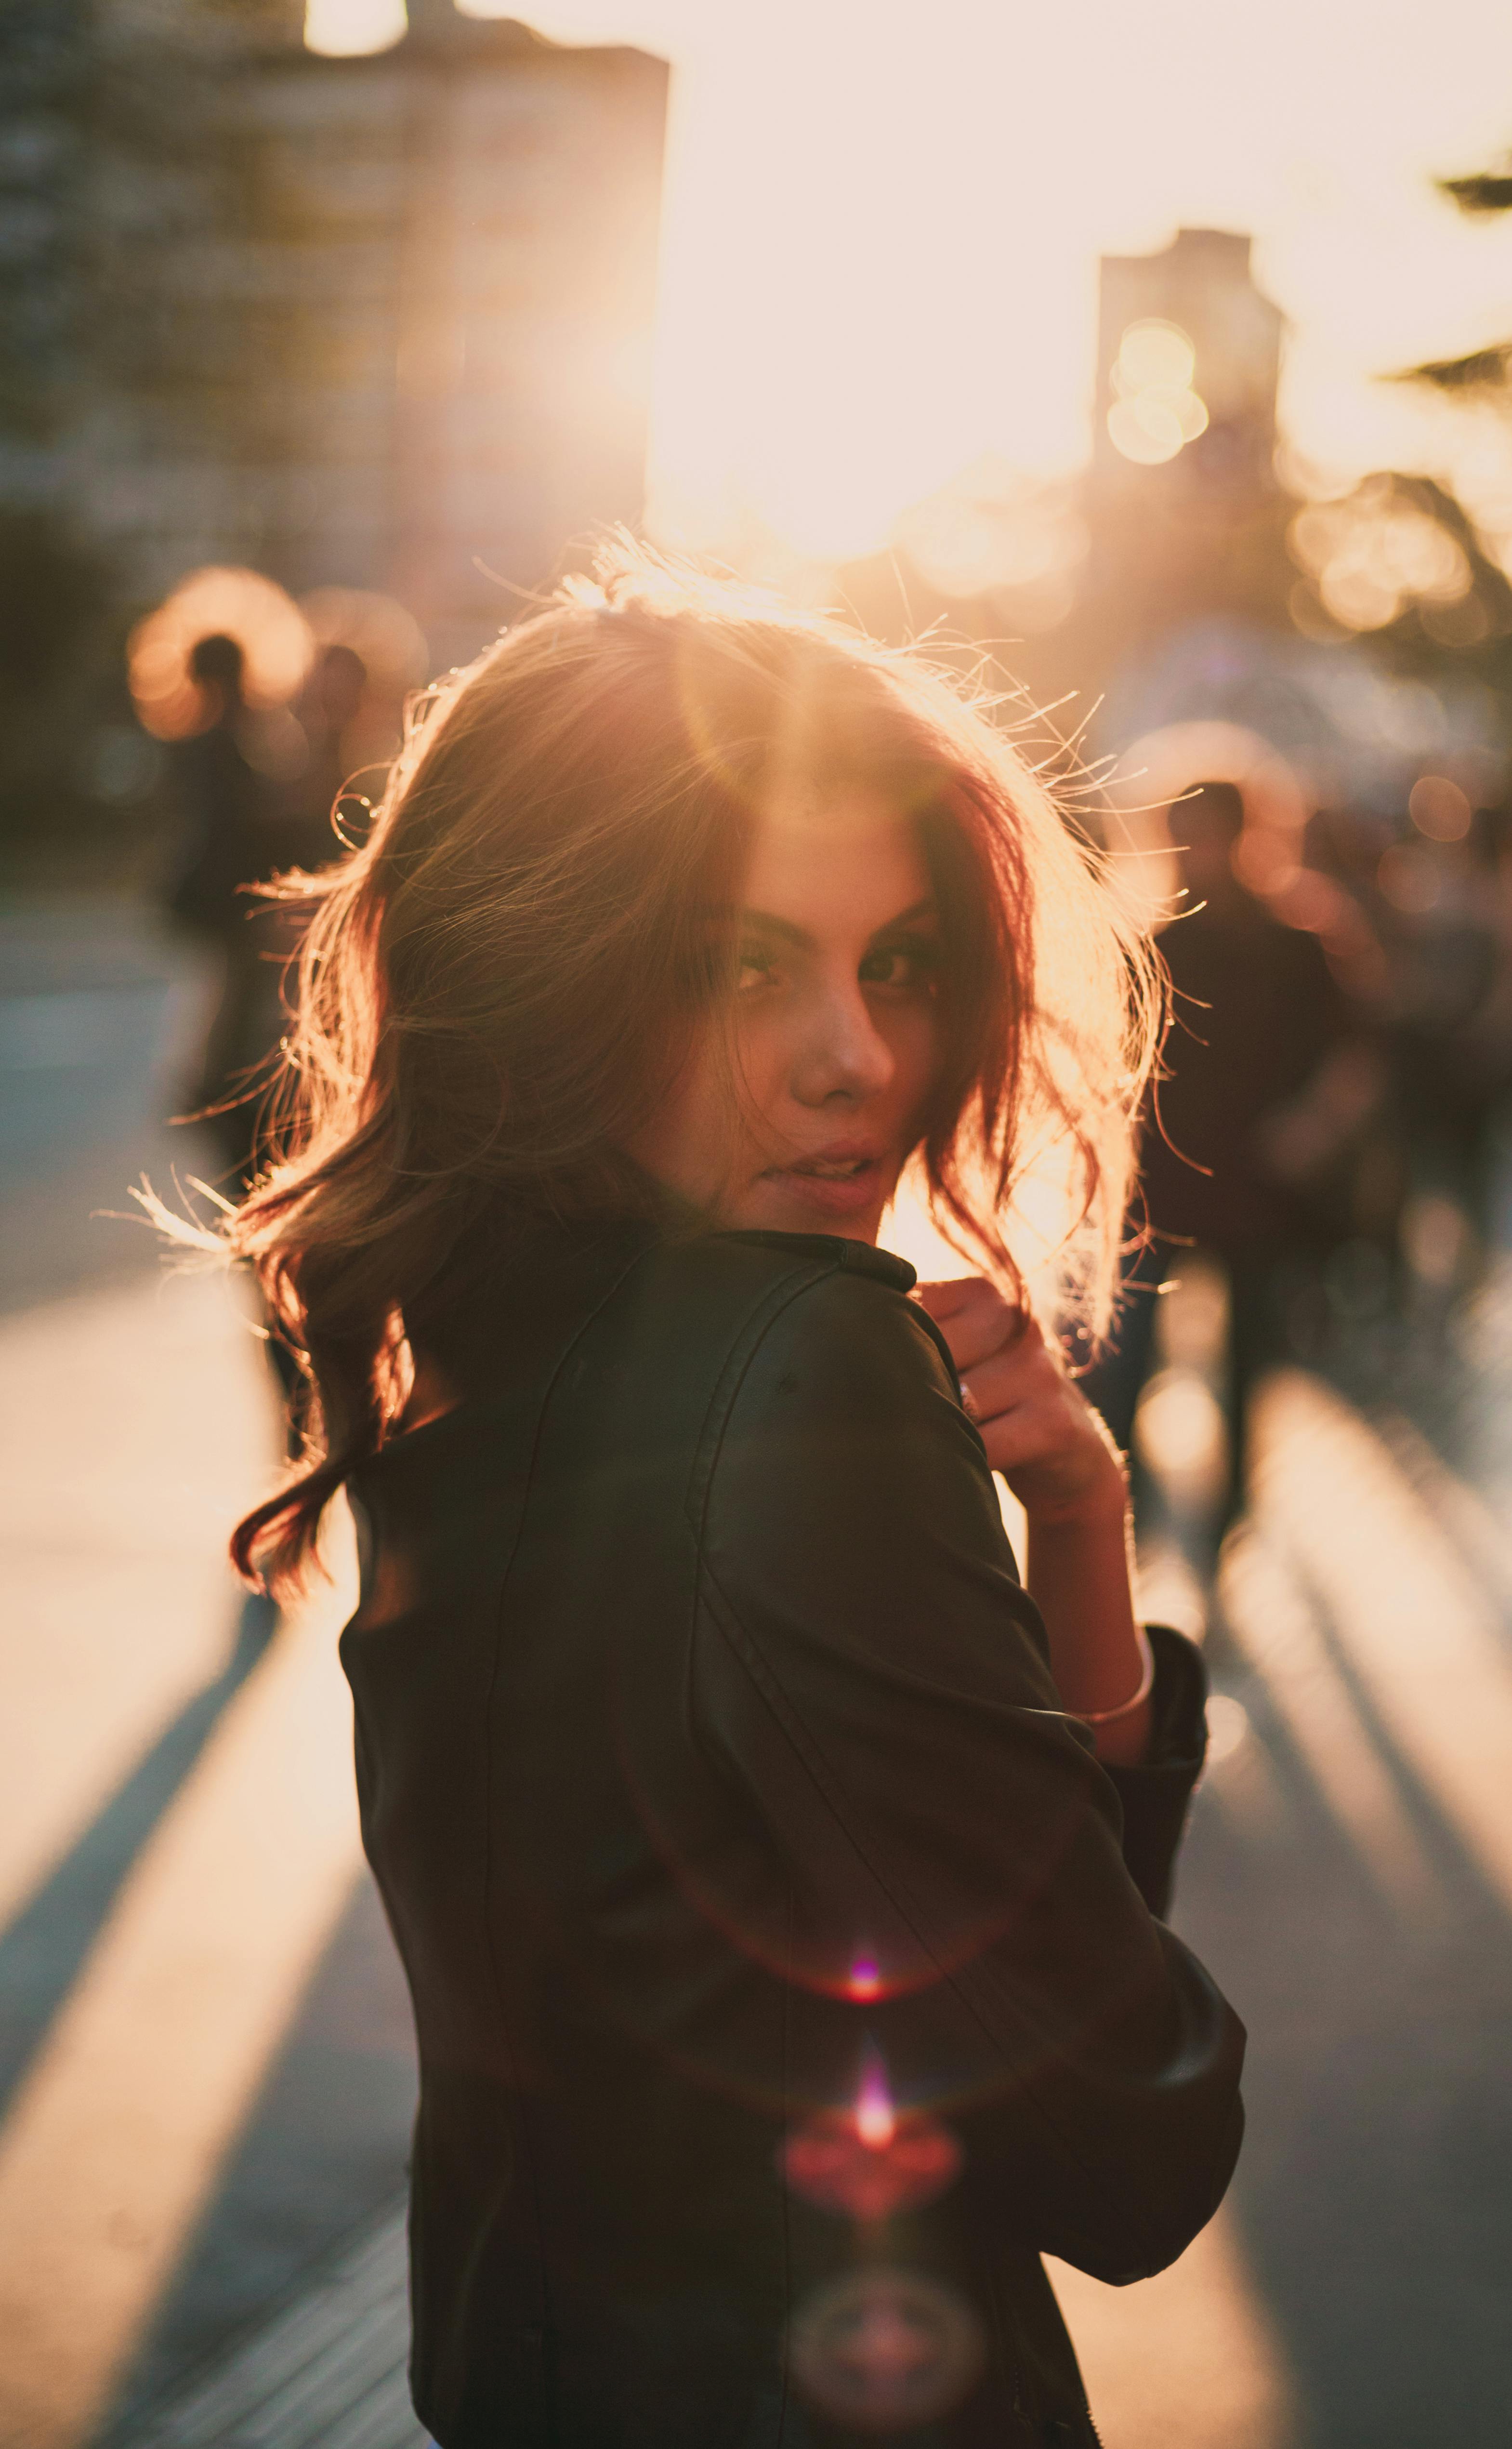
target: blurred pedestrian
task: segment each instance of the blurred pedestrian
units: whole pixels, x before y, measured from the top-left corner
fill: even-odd
[[[281,1034],[277,925],[245,890],[274,874],[281,845],[279,782],[254,753],[258,729],[243,694],[244,651],[234,637],[216,633],[196,642],[187,660],[190,677],[201,694],[206,719],[195,733],[169,745],[169,787],[181,826],[178,852],[166,897],[169,915],[214,954],[219,965],[219,992],[187,1101],[201,1116],[218,1143],[223,1185],[234,1197],[245,1189],[257,1168],[257,1078]]]
[[[1499,822],[1491,812],[1473,813],[1464,794],[1449,781],[1417,784],[1410,803],[1432,814],[1443,808],[1455,830],[1415,831],[1388,846],[1378,862],[1378,920],[1388,955],[1387,1036],[1392,1073],[1392,1119],[1403,1155],[1405,1237],[1415,1274],[1425,1257],[1440,1293],[1465,1288],[1496,1226],[1492,1210],[1502,1116],[1512,1077],[1512,904]],[[1437,1234],[1414,1230],[1425,1217],[1437,1221]]]
[[[224,1185],[238,1197],[249,1186],[261,1162],[260,1121],[269,1062],[285,1033],[285,973],[301,941],[308,907],[297,897],[265,897],[257,889],[292,873],[317,873],[346,853],[334,815],[346,774],[341,742],[361,700],[367,675],[360,658],[342,645],[323,649],[293,717],[286,708],[276,718],[248,706],[243,691],[243,652],[236,639],[218,633],[197,641],[189,656],[189,674],[201,693],[206,719],[200,730],[169,746],[170,785],[180,820],[178,855],[166,896],[170,916],[214,952],[220,963],[220,988],[188,1101],[202,1112],[224,1159]]]
[[[1249,1402],[1259,1374],[1285,1350],[1287,1299],[1341,1229],[1327,1194],[1330,1172],[1379,1091],[1379,1066],[1314,935],[1287,924],[1241,880],[1236,856],[1246,820],[1243,796],[1232,782],[1202,781],[1171,810],[1188,906],[1157,937],[1171,981],[1172,1017],[1161,1081],[1147,1109],[1140,1183],[1151,1243],[1133,1271],[1114,1349],[1088,1377],[1086,1389],[1124,1450],[1132,1444],[1139,1398],[1152,1364],[1157,1285],[1182,1251],[1196,1249],[1219,1262],[1228,1286],[1228,1340],[1223,1361],[1226,1476],[1215,1529],[1217,1538],[1243,1506]]]
[[[337,661],[319,700],[321,724],[309,747],[285,712],[281,723],[249,707],[244,694],[244,652],[236,638],[215,632],[195,642],[188,658],[188,675],[201,695],[204,719],[198,730],[168,747],[170,787],[180,823],[178,851],[166,896],[168,915],[211,953],[218,966],[217,997],[183,1103],[212,1136],[220,1160],[217,1188],[234,1200],[246,1194],[265,1159],[264,1128],[272,1064],[286,1028],[285,979],[308,914],[296,901],[262,899],[255,889],[295,867],[327,865],[340,848],[329,817],[335,758],[328,738],[352,692],[353,675]],[[283,1340],[270,1332],[266,1344],[281,1400],[292,1408],[303,1381]],[[327,793],[323,822],[316,800]]]
[[[306,743],[302,768],[285,789],[279,867],[315,874],[356,845],[365,828],[365,806],[356,797],[342,798],[352,778],[349,742],[368,689],[368,666],[354,649],[338,642],[321,648],[295,710]]]

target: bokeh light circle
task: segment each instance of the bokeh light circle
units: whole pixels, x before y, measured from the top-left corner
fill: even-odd
[[[1411,790],[1408,801],[1409,818],[1420,834],[1434,841],[1450,842],[1461,841],[1468,835],[1474,814],[1467,794],[1449,777],[1428,774],[1420,778]]]
[[[1195,371],[1196,354],[1192,339],[1178,325],[1159,318],[1144,318],[1128,325],[1120,338],[1116,376],[1120,388],[1139,391],[1153,387],[1170,387],[1178,391],[1190,385]]]
[[[1161,465],[1177,456],[1185,441],[1179,417],[1168,407],[1143,395],[1135,398],[1115,400],[1108,413],[1107,422],[1110,437],[1122,456],[1139,465]]]
[[[249,705],[266,712],[287,704],[303,684],[315,647],[308,623],[284,589],[257,570],[236,567],[207,566],[190,574],[132,632],[127,648],[128,681],[139,720],[152,736],[164,741],[188,738],[214,720],[217,709],[191,676],[188,660],[197,642],[216,634],[228,635],[240,646],[244,659],[243,687]]]
[[[425,681],[429,665],[426,638],[411,614],[392,597],[370,590],[327,586],[303,596],[298,607],[317,646],[342,646],[356,653],[366,666],[370,686],[383,695],[399,699]]]

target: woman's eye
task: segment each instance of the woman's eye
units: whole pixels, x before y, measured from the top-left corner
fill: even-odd
[[[770,985],[775,981],[777,972],[770,956],[755,949],[744,949],[738,954],[736,965],[736,990],[737,993],[746,993]]]
[[[932,993],[937,980],[939,958],[936,947],[923,943],[879,948],[868,955],[861,967],[861,983],[895,993]]]

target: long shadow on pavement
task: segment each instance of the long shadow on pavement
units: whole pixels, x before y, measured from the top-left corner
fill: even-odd
[[[1431,1891],[1419,1911],[1403,1913],[1384,1895],[1266,1692],[1265,1678],[1234,1660],[1218,1629],[1212,1653],[1219,1683],[1243,1700],[1273,1803],[1258,1816],[1221,1765],[1197,1798],[1175,1917],[1251,2026],[1248,2135],[1232,2199],[1258,2288],[1296,2373],[1309,2449],[1440,2449],[1443,2441],[1501,2439],[1507,2409],[1502,2275],[1512,2261],[1512,2101],[1504,2082],[1505,2034],[1512,2022],[1512,1959],[1505,1905],[1382,1723],[1316,1589],[1307,1591],[1314,1621],[1430,1868]]]
[[[197,1691],[121,1784],[77,1841],[0,1937],[0,2112],[2,2116],[98,1938],[137,1860],[192,1770],[224,1709],[260,1659],[278,1624],[273,1602],[250,1592],[241,1606],[230,1655],[219,1675]]]

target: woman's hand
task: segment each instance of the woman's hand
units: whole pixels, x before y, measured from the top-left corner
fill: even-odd
[[[1030,1315],[1011,1304],[985,1279],[921,1283],[915,1296],[943,1332],[992,1467],[1001,1473],[1024,1507],[1029,1531],[1024,1579],[1045,1624],[1053,1673],[1066,1709],[1104,1719],[1092,1729],[1098,1757],[1113,1764],[1135,1764],[1146,1756],[1151,1720],[1149,1698],[1126,1707],[1142,1684],[1143,1664],[1131,1596],[1124,1467],[1101,1420],[1071,1382]]]
[[[1066,1375],[1030,1313],[1013,1305],[985,1278],[920,1283],[914,1296],[940,1328],[954,1359],[968,1411],[979,1428],[991,1468],[1001,1472],[1032,1523],[1050,1524],[1115,1518],[1121,1524],[1127,1498],[1123,1465],[1101,1419]]]

